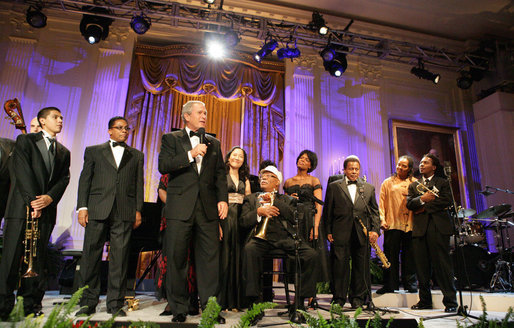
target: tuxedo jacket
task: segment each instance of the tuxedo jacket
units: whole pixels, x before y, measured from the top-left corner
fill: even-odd
[[[4,217],[5,210],[9,192],[10,184],[10,178],[9,167],[10,157],[14,147],[15,143],[13,140],[5,138],[0,138],[0,219]]]
[[[327,234],[332,234],[334,239],[334,244],[338,246],[344,246],[349,245],[354,223],[357,233],[358,238],[362,246],[366,244],[366,237],[361,226],[356,219],[360,218],[365,226],[371,231],[380,234],[380,224],[378,208],[375,196],[375,188],[370,184],[358,179],[355,200],[353,204],[345,179],[341,179],[330,183],[327,188],[323,213]]]
[[[287,195],[280,194],[276,194],[273,205],[279,209],[280,215],[271,219],[268,224],[267,236],[269,240],[277,241],[281,239],[285,239],[291,237],[295,230],[294,227],[295,222],[294,211],[294,203],[298,201],[294,198]],[[244,198],[239,225],[245,230],[249,230],[259,226],[257,210],[261,205],[259,197],[261,193],[257,192],[249,195]],[[250,236],[254,236],[256,232],[255,229],[251,232]]]
[[[125,149],[118,168],[109,142],[92,146],[86,148],[84,154],[84,162],[79,181],[77,207],[77,209],[87,206],[89,218],[95,220],[106,220],[112,212],[114,204],[116,204],[116,215],[113,219],[125,221],[134,221],[136,211],[141,211],[143,207],[144,196],[143,177],[143,172],[144,154],[138,150],[128,146]]]
[[[191,143],[185,129],[162,135],[161,150],[159,155],[158,166],[161,174],[169,174],[165,212],[166,218],[185,221],[189,219],[193,212],[197,198],[201,201],[208,220],[218,220],[217,203],[221,201],[228,202],[227,185],[225,166],[219,140],[206,134],[205,138],[208,148],[201,165],[201,169],[199,173],[196,162],[191,162],[188,157],[188,151],[192,150]]]
[[[49,172],[45,164],[43,156],[47,156],[47,150],[42,131],[38,133],[22,134],[18,136],[16,142],[12,156],[11,169],[11,187],[6,210],[5,217],[11,219],[26,219],[26,206],[30,206],[30,203],[35,200],[37,195],[48,195],[54,200],[51,204],[43,209],[40,220],[46,220],[50,223],[55,224],[56,216],[56,208],[69,182],[70,153],[68,149],[58,142],[56,142],[53,170]]]
[[[432,201],[422,205],[420,201],[421,194],[416,189],[418,183],[414,182],[409,185],[407,200],[407,209],[414,211],[413,222],[413,226],[412,237],[420,237],[425,235],[430,217],[433,219],[437,230],[444,235],[449,235],[453,234],[453,226],[447,211],[447,207],[451,205],[452,201],[451,191],[448,181],[443,178],[434,176],[430,181],[427,187],[431,189],[435,186],[439,191],[439,197],[437,197]]]

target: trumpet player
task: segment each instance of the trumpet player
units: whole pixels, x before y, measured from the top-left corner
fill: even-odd
[[[375,187],[359,178],[360,172],[360,161],[357,156],[351,155],[346,158],[343,164],[344,170],[344,177],[328,184],[323,216],[326,220],[327,239],[331,242],[332,262],[332,284],[333,302],[344,306],[348,295],[352,308],[357,308],[369,304],[369,293],[371,285],[369,262],[369,246],[377,241],[380,227],[380,223],[377,203],[375,197]],[[369,232],[369,244],[366,240],[367,236],[360,225],[359,218]],[[350,257],[352,261],[352,267],[350,271]]]
[[[46,260],[47,245],[56,220],[56,213],[57,205],[63,194],[69,182],[70,152],[60,143],[55,140],[56,135],[61,132],[63,124],[63,118],[59,109],[55,107],[46,107],[39,111],[37,118],[42,131],[35,133],[23,134],[18,136],[14,148],[10,170],[11,176],[11,186],[5,216],[6,220],[4,232],[3,252],[0,267],[0,318],[5,321],[14,306],[15,300],[13,292],[18,286],[20,265],[20,259],[24,256],[26,261],[32,264],[27,270],[24,265],[22,272],[28,271],[38,273],[35,277],[21,278],[21,284],[16,294],[23,297],[24,310],[26,315],[33,313],[37,316],[41,314],[41,304],[46,288],[45,266]],[[26,238],[26,230],[32,233],[31,238]],[[29,227],[37,227],[37,229],[26,229]]]
[[[420,188],[417,181],[409,185],[407,200],[407,209],[414,211],[412,241],[415,259],[419,291],[419,302],[410,308],[415,309],[433,309],[430,287],[430,279],[433,270],[439,286],[443,294],[443,303],[445,307],[445,312],[457,312],[456,290],[453,281],[453,272],[449,245],[450,237],[453,233],[453,226],[446,209],[452,202],[450,187],[448,181],[441,177],[442,168],[438,158],[431,154],[425,154],[422,159],[419,168],[422,177],[419,182],[426,188]]]
[[[277,191],[283,180],[281,172],[275,166],[266,166],[260,173],[260,185],[263,192],[250,194],[244,200],[240,222],[240,226],[247,229],[255,228],[249,241],[244,247],[243,264],[243,277],[245,285],[245,291],[250,304],[256,303],[262,288],[260,285],[261,265],[263,255],[275,249],[281,249],[293,257],[295,253],[295,241],[293,236],[297,233],[293,226],[295,224],[294,209],[296,199],[286,195],[280,194]],[[315,263],[316,251],[302,240],[299,244],[299,253],[301,261],[301,286],[300,295],[302,300],[311,297],[315,297],[315,280],[316,267]],[[304,309],[304,302],[298,305],[298,309]],[[266,220],[266,229],[259,229]]]

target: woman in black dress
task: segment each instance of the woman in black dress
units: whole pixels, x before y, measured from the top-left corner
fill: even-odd
[[[220,271],[221,275],[219,299],[219,303],[223,309],[232,310],[236,311],[242,308],[240,276],[241,278],[241,257],[242,237],[238,228],[238,222],[243,201],[245,195],[250,194],[249,171],[246,152],[241,148],[236,146],[229,151],[226,156],[225,162],[227,173],[228,192],[229,206],[227,218],[220,221],[223,237],[221,244]]]
[[[286,180],[284,184],[284,189],[285,193],[299,199],[299,209],[303,214],[303,222],[300,222],[301,226],[301,235],[318,254],[318,278],[317,282],[326,282],[330,281],[329,277],[328,258],[328,250],[325,242],[326,238],[323,224],[321,223],[322,205],[314,200],[322,200],[322,187],[319,179],[309,174],[317,167],[317,157],[315,153],[309,150],[303,150],[299,155],[296,162],[297,166],[297,175]],[[315,298],[309,300],[309,308],[317,308],[317,302]]]

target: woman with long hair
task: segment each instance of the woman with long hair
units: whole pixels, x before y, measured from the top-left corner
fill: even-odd
[[[297,170],[297,174],[284,182],[284,192],[289,195],[298,198],[298,210],[303,213],[303,222],[301,222],[301,230],[302,238],[313,248],[318,252],[318,273],[317,282],[326,282],[330,281],[329,270],[328,250],[325,242],[326,236],[324,230],[324,226],[321,222],[322,206],[320,202],[316,202],[316,200],[322,201],[322,187],[319,179],[309,174],[317,167],[317,155],[313,152],[309,150],[303,150],[296,159]],[[315,298],[309,300],[308,308],[317,308],[317,302]]]
[[[412,157],[406,155],[399,157],[395,173],[390,177],[384,180],[381,186],[379,201],[379,210],[381,223],[381,227],[384,231],[384,252],[386,256],[391,264],[391,268],[384,270],[384,286],[375,292],[379,294],[392,293],[399,288],[400,282],[400,254],[401,256],[401,278],[404,289],[410,293],[417,293],[414,257],[412,249],[412,226],[413,213],[406,208],[407,202],[408,188],[410,184],[416,180],[413,176],[413,161]]]
[[[224,309],[237,311],[242,308],[241,285],[240,279],[241,275],[241,235],[238,228],[238,222],[243,202],[244,196],[250,194],[249,170],[246,153],[241,147],[235,146],[226,155],[225,162],[227,175],[229,207],[226,219],[220,221],[223,237],[221,244],[220,273],[220,292],[218,296],[220,305]]]

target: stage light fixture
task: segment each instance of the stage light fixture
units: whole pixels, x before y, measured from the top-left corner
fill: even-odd
[[[421,60],[420,60],[417,67],[412,67],[411,72],[414,75],[421,79],[431,80],[434,84],[438,84],[441,78],[439,74],[436,74],[429,71],[424,68],[424,65]]]
[[[224,39],[226,46],[233,48],[234,47],[239,43],[241,39],[238,34],[238,33],[232,30],[230,30],[226,32],[224,36]]]
[[[203,2],[209,5],[213,4],[213,2],[214,4],[216,0],[203,0]]]
[[[206,33],[204,38],[205,40],[206,51],[209,56],[215,59],[219,59],[225,57],[226,53],[226,47],[223,36],[219,34],[213,33]]]
[[[279,59],[289,58],[291,59],[299,57],[301,54],[300,50],[298,49],[296,44],[296,40],[295,39],[294,47],[289,47],[289,43],[286,44],[286,47],[282,48],[277,51],[277,55]]]
[[[151,19],[148,17],[143,13],[139,15],[134,14],[133,18],[131,20],[130,25],[134,32],[140,35],[141,35],[147,32],[151,25]]]
[[[35,28],[42,28],[46,26],[47,17],[41,12],[41,8],[39,7],[30,6],[27,10],[26,15],[26,20],[29,25]]]
[[[330,62],[334,60],[336,56],[336,52],[333,46],[329,45],[327,45],[320,53],[320,55],[322,58],[324,62]]]
[[[263,58],[272,53],[277,46],[278,46],[278,41],[274,40],[269,37],[269,38],[266,39],[265,43],[258,52],[254,54],[254,60],[259,63],[261,62]]]
[[[465,90],[470,88],[472,86],[473,80],[471,76],[470,72],[465,71],[461,71],[460,74],[462,75],[458,78],[457,79],[457,86],[461,89]]]
[[[112,23],[113,19],[101,16],[90,15],[88,14],[83,14],[83,17],[80,23],[80,30],[82,35],[89,44],[95,44],[107,38],[109,31],[109,27]],[[102,8],[94,8],[94,12],[104,13]]]
[[[346,71],[348,65],[346,57],[346,54],[342,53],[338,53],[332,61],[324,61],[324,66],[325,70],[329,72],[332,76],[339,77]]]
[[[329,29],[325,21],[320,13],[316,11],[312,13],[312,20],[309,24],[309,25],[311,29],[316,31],[321,35],[325,35],[328,33]]]

